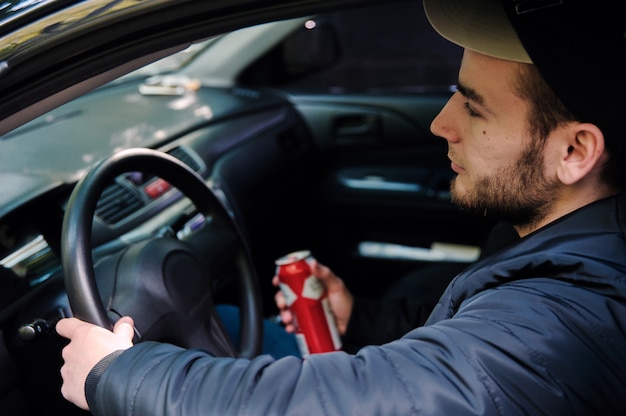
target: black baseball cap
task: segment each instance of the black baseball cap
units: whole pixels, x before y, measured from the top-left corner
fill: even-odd
[[[426,14],[434,29],[447,39],[465,48],[487,55],[512,61],[535,64],[544,78],[565,105],[579,121],[594,123],[603,131],[608,149],[626,160],[626,19],[623,0],[423,0]]]

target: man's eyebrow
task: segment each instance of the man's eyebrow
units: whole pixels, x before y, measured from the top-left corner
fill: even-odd
[[[457,86],[457,90],[465,97],[470,100],[482,105],[484,104],[484,100],[483,96],[479,94],[476,90],[472,89],[472,88],[462,84],[461,82],[458,82]]]

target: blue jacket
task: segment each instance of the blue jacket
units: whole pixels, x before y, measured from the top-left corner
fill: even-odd
[[[402,339],[380,346],[363,347],[355,356],[342,352],[314,355],[304,360],[291,357],[276,360],[264,355],[251,360],[214,358],[199,350],[186,350],[170,345],[145,341],[108,359],[101,376],[90,379],[98,384],[87,389],[91,409],[95,415],[205,415],[209,414],[290,415],[524,415],[626,415],[626,245],[624,237],[626,198],[621,196],[598,201],[558,220],[468,268],[450,284],[426,324],[407,333]]]

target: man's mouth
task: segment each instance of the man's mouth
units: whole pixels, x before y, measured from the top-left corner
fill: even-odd
[[[451,156],[454,156],[449,154],[448,157],[451,162],[451,168],[455,173],[459,174],[465,171],[463,167],[456,163]]]

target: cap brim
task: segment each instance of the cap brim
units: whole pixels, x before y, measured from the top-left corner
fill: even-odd
[[[439,34],[450,41],[463,47],[489,56],[512,61],[526,63],[533,63],[513,28],[499,0],[424,0],[424,9],[431,24]]]

